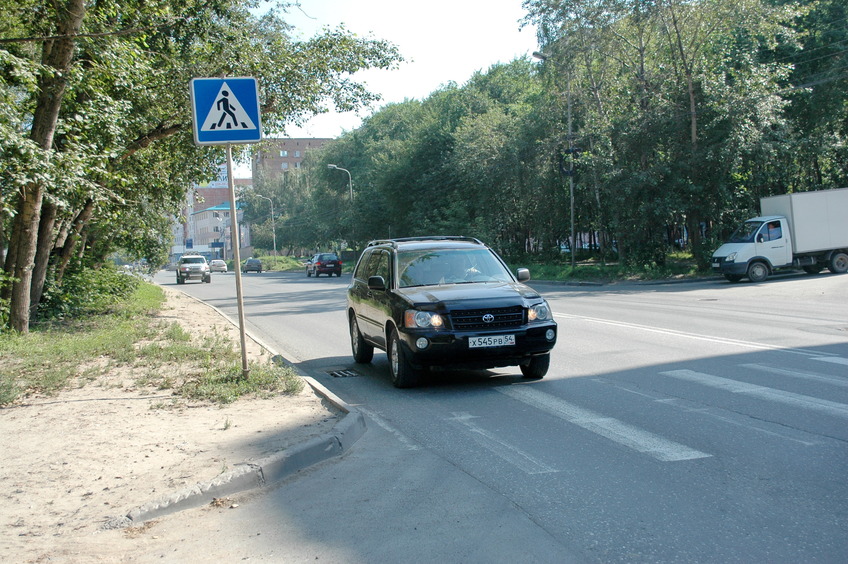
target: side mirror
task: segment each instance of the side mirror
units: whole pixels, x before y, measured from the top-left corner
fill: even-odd
[[[529,281],[531,278],[529,270],[526,268],[518,268],[517,271],[517,277],[518,281],[523,283]]]
[[[368,290],[386,291],[386,284],[384,278],[381,276],[372,276],[368,278]]]
[[[763,243],[765,239],[764,238],[764,234],[760,233],[761,234],[758,234],[756,239],[758,243]]]

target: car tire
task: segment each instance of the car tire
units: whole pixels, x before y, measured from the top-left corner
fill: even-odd
[[[541,355],[534,356],[525,364],[520,365],[520,367],[523,377],[529,379],[542,379],[546,374],[549,368],[550,362],[550,353]]]
[[[176,279],[177,284],[183,284],[185,281],[181,277],[177,276]]]
[[[747,275],[750,281],[756,283],[765,281],[769,275],[769,269],[767,265],[759,260],[750,264],[747,270]]]
[[[840,274],[848,272],[848,253],[837,251],[832,254],[829,264],[829,270],[835,274]]]
[[[373,357],[374,351],[374,347],[366,342],[358,328],[355,314],[351,313],[349,325],[350,329],[351,346],[353,357],[356,363],[363,364],[370,363]]]
[[[211,283],[211,274],[208,274],[203,280],[203,282],[207,283]]]
[[[306,275],[307,277],[311,277],[312,275],[311,271],[307,269],[306,271]]]
[[[396,329],[392,329],[388,346],[388,353],[391,379],[394,386],[398,388],[407,388],[415,386],[418,380],[418,374],[414,368],[408,360]]]

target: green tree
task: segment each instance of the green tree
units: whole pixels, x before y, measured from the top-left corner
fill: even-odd
[[[164,242],[163,221],[148,221],[148,215],[163,217],[178,211],[186,184],[213,176],[215,163],[221,160],[220,148],[195,148],[191,142],[191,119],[187,85],[194,76],[255,76],[259,79],[263,121],[266,130],[276,130],[334,105],[342,109],[358,108],[376,98],[350,76],[362,68],[391,66],[400,59],[394,46],[379,40],[357,38],[342,28],[324,31],[306,42],[293,39],[281,13],[273,11],[258,17],[251,12],[252,2],[220,0],[101,1],[93,4],[76,0],[59,2],[33,0],[2,8],[7,24],[0,29],[1,98],[4,102],[0,128],[3,162],[13,162],[0,168],[5,186],[3,208],[13,217],[4,269],[16,279],[9,290],[11,327],[24,333],[51,267],[60,271],[81,244],[95,265],[117,244],[148,253]],[[5,106],[5,101],[16,101],[15,109]]]

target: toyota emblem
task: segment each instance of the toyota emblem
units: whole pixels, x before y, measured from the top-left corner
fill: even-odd
[[[482,317],[482,320],[486,323],[490,323],[494,322],[495,318],[496,317],[492,314],[488,313]]]

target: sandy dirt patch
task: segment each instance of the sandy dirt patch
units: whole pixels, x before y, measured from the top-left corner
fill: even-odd
[[[169,392],[136,388],[131,374],[116,371],[78,389],[67,390],[53,397],[30,397],[18,405],[0,410],[0,562],[79,562],[112,561],[132,546],[118,546],[132,534],[106,533],[108,525],[138,506],[197,483],[205,483],[240,463],[254,461],[331,430],[342,414],[307,386],[297,396],[279,396],[269,399],[244,399],[223,407],[192,403],[179,408],[167,407],[173,398]],[[190,331],[208,331],[228,335],[239,347],[239,331],[215,310],[174,289],[164,288],[168,300],[160,315],[164,321],[176,320]],[[246,349],[250,360],[266,360],[269,353],[249,338]]]

